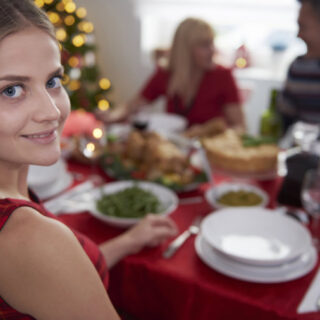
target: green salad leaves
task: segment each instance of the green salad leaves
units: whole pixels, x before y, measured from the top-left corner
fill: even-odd
[[[160,201],[153,193],[140,188],[135,185],[135,186],[127,188],[123,190],[116,192],[112,194],[102,194],[100,198],[97,201],[96,205],[98,210],[102,213],[106,215],[121,218],[140,218],[144,217],[147,213],[158,213],[162,210]]]
[[[251,147],[258,146],[264,144],[274,144],[278,141],[273,137],[265,136],[253,136],[246,134],[245,134],[241,136],[243,146],[246,147]]]

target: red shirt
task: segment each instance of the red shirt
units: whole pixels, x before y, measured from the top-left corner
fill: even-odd
[[[216,64],[214,67],[205,73],[201,81],[197,92],[193,101],[190,106],[184,106],[180,98],[178,97],[172,97],[167,94],[167,89],[170,76],[170,71],[160,68],[158,68],[148,81],[141,92],[141,94],[147,101],[151,102],[161,96],[165,96],[167,101],[167,112],[183,115],[188,121],[190,125],[199,123],[203,123],[215,117],[224,117],[224,107],[228,104],[233,103],[240,104],[240,98],[236,84],[230,69],[224,67]]]
[[[106,263],[103,256],[100,251],[96,244],[92,242],[89,238],[75,231],[73,231],[78,240],[98,272],[103,283],[106,289],[108,285],[108,271]],[[0,231],[5,225],[9,218],[16,208],[23,206],[28,206],[33,208],[42,214],[53,219],[57,219],[55,216],[48,212],[46,210],[41,204],[34,202],[23,200],[13,199],[7,198],[5,199],[0,199]],[[8,305],[4,299],[0,295],[0,319],[21,320],[33,320],[34,318],[29,315],[23,314],[17,311],[9,305]]]

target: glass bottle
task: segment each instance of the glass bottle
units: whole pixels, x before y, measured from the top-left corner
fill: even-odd
[[[260,135],[272,138],[276,141],[280,138],[282,131],[281,119],[277,111],[276,105],[278,92],[276,89],[272,89],[270,95],[270,100],[269,107],[263,112],[260,123]]]

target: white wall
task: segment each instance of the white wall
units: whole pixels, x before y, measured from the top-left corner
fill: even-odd
[[[78,6],[85,6],[88,12],[88,20],[94,23],[95,29],[96,40],[98,48],[98,63],[103,75],[109,78],[114,88],[110,99],[116,102],[121,102],[126,100],[133,96],[144,81],[148,73],[146,66],[146,62],[143,61],[140,51],[140,24],[134,13],[133,3],[129,0],[74,0]]]

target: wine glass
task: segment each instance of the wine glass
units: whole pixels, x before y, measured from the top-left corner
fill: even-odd
[[[310,228],[312,236],[313,242],[318,251],[320,251],[320,169],[313,169],[307,171],[304,177],[302,186],[301,195],[302,203],[304,208],[311,217],[311,221]]]
[[[295,123],[293,127],[292,132],[293,138],[295,143],[302,148],[303,151],[309,151],[311,146],[313,142],[317,140],[318,137],[320,132],[320,128],[318,124],[313,124],[300,121],[296,123]]]

